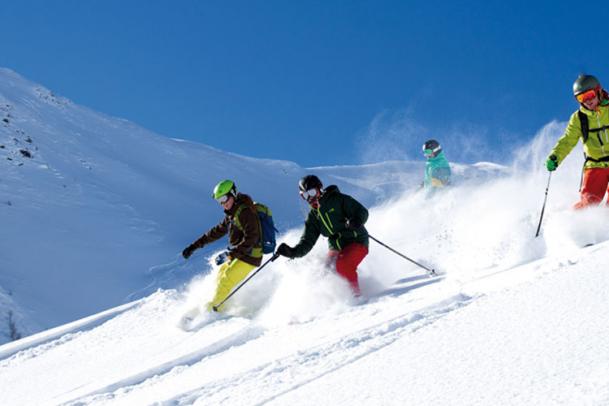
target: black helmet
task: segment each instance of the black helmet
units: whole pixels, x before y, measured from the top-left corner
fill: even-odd
[[[305,175],[299,182],[299,190],[302,192],[313,189],[319,189],[321,190],[323,186],[322,183],[318,177],[314,175]]]
[[[422,147],[423,152],[425,156],[429,158],[434,157],[436,157],[442,150],[441,146],[440,146],[439,142],[434,139],[430,139],[425,142]]]
[[[573,92],[574,96],[585,92],[592,89],[600,90],[601,86],[600,82],[598,80],[595,76],[582,74],[574,81],[573,86]]]

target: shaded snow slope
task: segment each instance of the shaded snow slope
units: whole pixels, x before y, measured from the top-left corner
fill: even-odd
[[[124,301],[127,295],[153,282],[146,277],[148,267],[167,260],[198,235],[204,227],[221,217],[209,198],[209,192],[219,179],[231,176],[239,181],[267,179],[270,186],[283,191],[303,172],[290,162],[255,160],[226,153],[201,145],[168,139],[154,134],[123,120],[107,117],[76,105],[3,69],[0,73],[0,92],[4,115],[0,133],[0,163],[3,175],[0,184],[0,217],[3,234],[0,285],[12,292],[14,299],[35,324],[48,326],[67,321]],[[274,207],[280,214],[290,210],[286,204]],[[267,190],[258,194],[262,200],[269,196]]]

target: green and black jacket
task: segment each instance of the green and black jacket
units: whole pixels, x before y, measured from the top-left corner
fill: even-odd
[[[328,238],[328,245],[331,250],[340,250],[352,243],[361,243],[368,247],[368,233],[364,226],[368,218],[368,210],[356,200],[348,195],[340,193],[338,186],[332,185],[324,190],[319,201],[320,209],[311,209],[305,222],[305,229],[298,244],[294,248],[294,257],[302,257],[310,251],[318,240],[320,234]],[[345,223],[347,219],[362,226],[354,230],[346,230]]]
[[[230,246],[229,255],[233,258],[239,259],[247,263],[255,266],[259,266],[263,255],[260,240],[260,223],[258,215],[252,199],[247,195],[238,193],[235,202],[229,211],[225,211],[225,218],[217,225],[209,230],[193,243],[200,248],[223,237],[228,233]]]

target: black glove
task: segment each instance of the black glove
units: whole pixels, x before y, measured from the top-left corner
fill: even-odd
[[[191,244],[182,251],[182,256],[186,259],[188,259],[198,247],[193,244]]]
[[[220,266],[221,265],[226,262],[232,260],[228,251],[224,251],[216,256],[215,261],[216,265]]]
[[[345,224],[345,228],[348,230],[355,230],[361,227],[361,223],[358,220],[354,219],[346,219]]]
[[[277,254],[290,258],[294,258],[294,249],[283,242],[282,244],[280,244],[276,251]]]

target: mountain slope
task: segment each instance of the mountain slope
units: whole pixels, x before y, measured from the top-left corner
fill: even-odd
[[[511,169],[490,163],[454,165],[455,183],[437,194],[417,192],[421,163],[393,162],[358,167],[302,168],[290,162],[258,160],[229,154],[204,146],[156,136],[123,121],[104,117],[76,106],[4,70],[1,93],[12,107],[1,133],[6,172],[0,185],[3,228],[0,286],[0,304],[17,319],[35,316],[52,325],[88,314],[94,315],[0,346],[0,403],[13,405],[102,404],[236,404],[306,404],[603,405],[609,403],[609,347],[605,342],[609,277],[605,270],[609,236],[609,214],[604,206],[575,213],[568,208],[576,198],[580,163],[573,153],[552,177],[541,237],[534,237],[548,174],[536,165],[565,125],[551,122],[516,155]],[[221,217],[217,205],[206,196],[215,182],[233,168],[238,185],[246,185],[274,209],[282,231],[280,239],[294,245],[300,236],[301,212],[294,184],[305,171],[317,172],[328,183],[335,183],[370,206],[369,234],[414,259],[438,270],[442,276],[430,279],[421,269],[374,242],[359,270],[364,300],[354,301],[345,282],[323,266],[327,248],[321,240],[305,259],[274,261],[229,301],[228,316],[203,315],[191,332],[175,327],[183,311],[210,298],[216,271],[207,259],[220,244],[198,253],[188,263],[177,257],[180,248]],[[95,311],[125,302],[129,297],[136,300],[95,315]]]
[[[220,242],[205,249],[186,265],[176,256],[189,243],[221,219],[223,215],[209,193],[219,180],[229,178],[235,180],[239,188],[272,208],[277,226],[281,231],[300,223],[305,209],[295,189],[298,179],[309,171],[317,173],[328,184],[335,183],[368,205],[417,187],[423,162],[390,162],[363,166],[305,169],[292,162],[249,158],[217,150],[208,146],[160,136],[122,119],[108,117],[77,105],[6,69],[0,70],[0,193],[0,253],[0,287],[5,290],[0,322],[0,343],[9,339],[9,315],[23,335],[61,324],[149,294],[160,288],[174,287],[189,280],[193,274],[206,268],[205,256],[222,246]],[[468,178],[473,168],[456,165],[455,170]],[[498,171],[473,169],[473,173],[490,174]],[[173,272],[158,272],[167,268]]]
[[[609,277],[605,271],[609,217],[604,207],[581,212],[567,211],[557,193],[569,193],[571,178],[557,175],[540,238],[534,238],[537,220],[543,173],[533,174],[516,170],[509,177],[461,182],[438,196],[407,193],[371,209],[369,232],[398,250],[441,271],[444,275],[431,279],[415,266],[374,243],[359,272],[366,302],[354,302],[345,283],[322,267],[326,248],[318,243],[310,255],[298,261],[276,260],[231,299],[228,319],[205,315],[198,328],[186,333],[175,325],[184,310],[210,296],[215,276],[213,270],[193,279],[185,289],[161,291],[122,308],[0,347],[0,379],[9,389],[0,400],[9,404],[236,404],[399,404],[512,405],[515,398],[519,404],[602,405],[609,401],[608,346],[602,341],[608,330],[604,318]],[[295,228],[281,238],[294,243],[300,232]],[[159,273],[175,272],[170,265]],[[590,242],[598,243],[592,247],[580,248]]]

